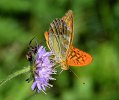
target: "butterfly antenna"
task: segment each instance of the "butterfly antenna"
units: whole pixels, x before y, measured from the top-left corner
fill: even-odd
[[[35,39],[36,48],[38,49],[39,45],[37,40]]]
[[[69,70],[79,79],[79,76],[70,69]]]
[[[30,40],[29,45],[30,47],[32,40],[33,42],[33,40],[37,35],[38,34],[37,32],[31,40]]]

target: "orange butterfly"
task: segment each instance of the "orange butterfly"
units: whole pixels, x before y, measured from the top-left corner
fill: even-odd
[[[61,69],[64,70],[68,70],[69,68],[69,66],[84,66],[90,64],[92,61],[92,56],[89,54],[83,51],[72,46],[73,36],[74,32],[73,23],[73,14],[71,10],[69,10],[62,18],[58,18],[54,20],[53,21],[50,25],[49,31],[45,33],[46,42],[50,50],[54,53],[56,62],[60,64],[61,65]]]

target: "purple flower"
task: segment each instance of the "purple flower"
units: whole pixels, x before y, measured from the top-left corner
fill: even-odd
[[[33,89],[31,90],[35,90],[35,88],[38,92],[42,91],[46,94],[44,91],[45,91],[47,87],[49,88],[54,86],[50,84],[49,83],[50,80],[54,80],[56,79],[51,76],[52,74],[56,74],[56,71],[53,67],[53,62],[52,64],[49,58],[52,54],[51,52],[46,52],[45,48],[43,46],[39,46],[41,47],[38,47],[38,50],[36,54],[35,61],[35,66],[34,66],[36,70],[34,72],[34,81],[31,88]]]

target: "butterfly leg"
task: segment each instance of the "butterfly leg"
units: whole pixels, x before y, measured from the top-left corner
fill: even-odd
[[[53,68],[55,69],[59,67],[61,67],[61,65],[57,64],[56,67]],[[63,71],[62,69],[59,73],[59,76]]]

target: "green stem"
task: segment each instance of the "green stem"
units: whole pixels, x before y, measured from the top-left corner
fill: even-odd
[[[15,77],[17,77],[17,76],[25,73],[30,71],[30,66],[29,66],[27,67],[26,67],[22,69],[17,71],[10,75],[5,79],[0,82],[0,86],[1,86],[7,82],[8,81]]]

